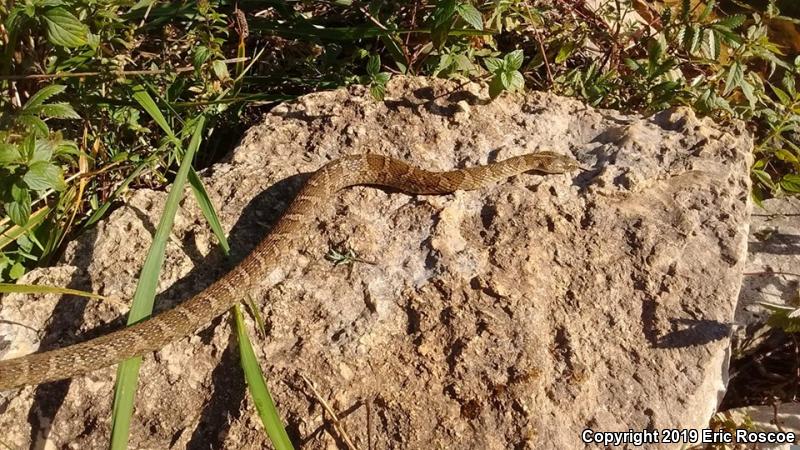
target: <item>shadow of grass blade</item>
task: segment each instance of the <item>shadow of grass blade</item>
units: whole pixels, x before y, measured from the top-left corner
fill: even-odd
[[[270,439],[277,450],[291,450],[293,447],[282,424],[281,419],[270,394],[262,373],[257,359],[249,340],[240,307],[236,304],[233,309],[242,366],[249,390],[252,396],[260,417]]]
[[[145,319],[151,314],[160,271],[163,264],[166,244],[173,225],[174,219],[183,191],[184,185],[190,171],[192,159],[199,145],[205,120],[202,115],[196,122],[191,141],[185,153],[169,194],[151,246],[148,252],[133,299],[128,319],[129,326]],[[137,357],[121,362],[118,368],[112,417],[112,431],[110,448],[116,450],[126,449],[128,443],[130,423],[138,378],[138,372],[142,357]]]

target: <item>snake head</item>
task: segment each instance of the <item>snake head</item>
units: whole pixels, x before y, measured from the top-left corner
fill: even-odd
[[[533,154],[541,159],[541,163],[536,170],[546,173],[550,173],[555,174],[572,172],[576,170],[581,170],[585,171],[590,169],[584,167],[575,159],[569,156],[550,151],[543,151]]]

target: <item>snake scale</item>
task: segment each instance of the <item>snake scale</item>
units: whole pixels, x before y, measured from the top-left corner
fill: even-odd
[[[524,172],[565,173],[579,168],[578,161],[549,151],[518,156],[486,165],[444,172],[432,172],[418,168],[398,159],[372,154],[342,157],[327,164],[311,175],[299,193],[267,236],[236,266],[206,289],[174,307],[139,323],[85,342],[49,351],[36,353],[0,362],[0,391],[69,378],[120,362],[125,359],[155,351],[177,339],[195,333],[198,329],[224,313],[239,300],[241,296],[280,264],[277,255],[293,242],[293,237],[304,235],[333,193],[349,186],[366,185],[387,187],[411,194],[445,194],[460,190],[473,190]]]

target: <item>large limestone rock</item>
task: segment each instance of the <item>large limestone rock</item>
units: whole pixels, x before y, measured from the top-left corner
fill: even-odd
[[[369,151],[399,157],[433,170],[463,167],[542,149],[575,155],[589,170],[574,176],[525,174],[479,191],[442,196],[414,196],[368,188],[352,188],[335,197],[301,245],[277,261],[281,269],[250,294],[261,308],[268,335],[254,339],[272,391],[297,447],[334,448],[345,444],[303,376],[338,413],[341,426],[359,448],[577,448],[584,429],[611,430],[703,426],[712,414],[725,381],[728,341],[747,247],[750,138],[739,128],[722,128],[681,108],[646,118],[593,109],[577,101],[540,93],[504,97],[490,103],[481,88],[436,80],[396,79],[389,86],[386,103],[374,102],[362,87],[315,94],[275,108],[259,126],[253,127],[228,160],[205,173],[204,181],[230,234],[236,261],[249,251],[281,213],[307,174],[338,156]],[[267,441],[243,381],[228,316],[144,359],[131,440],[132,448],[257,448]],[[74,242],[58,267],[31,272],[25,281],[92,290],[121,301],[90,301],[74,298],[4,297],[0,317],[8,356],[65,345],[120,326],[166,194],[141,189],[93,231]],[[12,447],[99,448],[108,440],[114,367],[66,382],[27,388],[9,399],[0,420],[4,442]],[[189,193],[169,242],[158,303],[163,309],[199,291],[228,268]],[[323,256],[331,249],[354,251],[364,262],[335,266]]]

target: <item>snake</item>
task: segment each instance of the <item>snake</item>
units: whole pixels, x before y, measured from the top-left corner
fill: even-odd
[[[442,172],[428,171],[395,158],[370,153],[346,156],[330,161],[311,175],[270,231],[242,261],[199,293],[169,309],[127,327],[77,344],[0,361],[0,391],[76,377],[130,358],[156,351],[176,340],[193,334],[238,303],[243,293],[252,288],[281,264],[278,256],[296,242],[295,237],[307,235],[310,226],[336,192],[348,187],[359,185],[389,188],[409,194],[422,195],[439,195],[478,189],[526,172],[557,174],[570,172],[581,167],[575,159],[555,152],[542,151],[518,156],[482,165]]]

